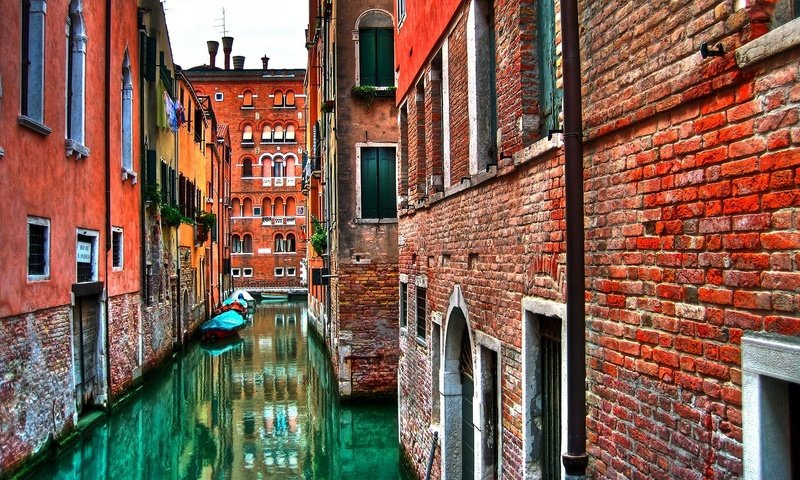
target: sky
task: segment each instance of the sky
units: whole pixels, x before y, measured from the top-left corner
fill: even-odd
[[[308,2],[300,0],[162,0],[165,9],[174,61],[185,69],[208,63],[209,58],[206,41],[211,40],[221,41],[216,60],[216,66],[224,67],[224,55],[221,44],[223,8],[228,35],[234,37],[232,56],[241,55],[246,56],[244,68],[248,69],[262,68],[261,56],[267,55],[270,59],[269,68],[306,68],[305,29],[308,22]]]

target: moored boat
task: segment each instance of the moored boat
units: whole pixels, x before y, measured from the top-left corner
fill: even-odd
[[[235,335],[237,331],[245,327],[246,323],[245,316],[234,310],[227,310],[213,317],[200,327],[204,339],[209,339],[222,338]]]

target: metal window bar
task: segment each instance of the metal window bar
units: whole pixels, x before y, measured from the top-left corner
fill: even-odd
[[[542,456],[541,461],[543,478],[561,478],[561,468],[560,439],[561,427],[560,423],[561,373],[561,321],[554,318],[541,317],[540,324],[540,351],[542,406]]]
[[[47,227],[43,225],[33,224],[29,224],[29,239],[28,262],[28,271],[29,275],[44,275],[46,272],[46,253]]]
[[[416,292],[416,334],[418,338],[425,339],[426,335],[426,288],[417,287]]]

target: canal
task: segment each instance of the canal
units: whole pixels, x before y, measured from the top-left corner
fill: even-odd
[[[306,303],[300,302],[258,305],[250,323],[234,341],[215,345],[195,344],[183,355],[151,376],[140,391],[70,449],[43,465],[31,478],[42,479],[341,479],[399,479],[399,464],[396,403],[340,404],[335,395],[335,381],[326,358],[323,345],[307,326]]]

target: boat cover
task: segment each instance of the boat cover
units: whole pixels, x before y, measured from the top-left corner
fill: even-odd
[[[238,290],[233,292],[230,298],[237,299],[241,296],[247,301],[249,302],[253,302],[254,301],[254,297],[244,290]]]
[[[237,311],[229,310],[218,315],[212,318],[201,326],[200,331],[204,332],[216,330],[233,331],[243,328],[245,325],[245,320]]]

